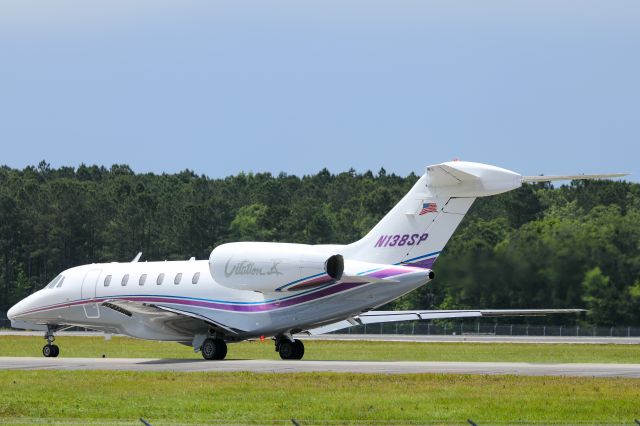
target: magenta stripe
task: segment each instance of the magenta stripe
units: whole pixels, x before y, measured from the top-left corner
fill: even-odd
[[[327,275],[328,276],[323,276],[304,282],[296,284],[295,286],[306,285],[321,284],[328,283],[334,280],[333,279],[333,278]]]
[[[262,312],[292,306],[328,296],[360,286],[368,283],[354,283],[344,282],[300,297],[271,302],[258,305],[238,305],[200,300],[194,300],[166,297],[141,296],[117,297],[104,297],[92,299],[88,299],[40,308],[18,314],[21,315],[59,308],[92,303],[100,303],[109,300],[125,300],[137,302],[166,303],[202,307],[214,309],[238,312]]]
[[[417,262],[408,264],[406,265],[408,266],[420,268],[431,269],[436,261],[437,257],[434,257],[422,260],[421,260]]]
[[[297,297],[260,304],[250,305],[228,303],[167,297],[139,296],[115,297],[105,297],[68,302],[36,309],[18,314],[20,315],[82,304],[97,303],[113,299],[159,303],[167,303],[202,307],[221,310],[239,312],[263,312],[296,305],[351,289],[369,283],[353,282],[344,282]],[[435,261],[436,257],[403,266],[396,266],[383,269],[363,276],[381,279],[413,272],[412,267],[425,268],[430,268]],[[330,277],[322,276],[300,284],[305,286],[313,284],[319,285],[334,280]]]
[[[366,275],[367,277],[378,278],[380,279],[408,273],[415,272],[408,268],[398,267],[389,267],[391,268],[386,268]]]
[[[151,302],[152,303],[168,303],[202,307],[206,308],[238,312],[262,312],[292,306],[335,294],[339,292],[354,288],[364,283],[341,283],[341,284],[310,294],[294,299],[289,299],[278,302],[277,301],[258,305],[231,305],[214,302],[210,302],[197,300],[191,300],[164,298],[160,297],[124,298],[125,300]]]

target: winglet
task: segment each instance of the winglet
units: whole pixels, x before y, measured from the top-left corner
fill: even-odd
[[[142,252],[138,252],[138,253],[131,262],[132,263],[137,263],[141,257],[142,256]]]

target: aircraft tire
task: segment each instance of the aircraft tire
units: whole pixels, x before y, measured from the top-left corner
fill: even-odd
[[[227,346],[223,339],[206,338],[201,347],[201,352],[204,359],[209,360],[220,360],[224,359],[227,353]]]
[[[227,346],[223,339],[216,339],[216,344],[218,345],[217,350],[217,356],[216,360],[222,360],[226,357],[227,353]]]
[[[54,350],[52,345],[51,345],[48,344],[43,347],[42,352],[44,357],[53,357]]]
[[[295,359],[299,360],[303,358],[305,350],[304,345],[302,341],[298,339],[296,339],[295,341],[294,339],[294,344],[296,351],[295,355],[296,355],[294,359]]]
[[[59,355],[60,351],[59,347],[56,345],[51,345],[52,347],[53,352],[51,356],[52,357],[57,357]]]
[[[295,351],[295,347],[293,343],[286,339],[282,339],[284,340],[279,344],[279,354],[281,358],[281,359],[286,360],[294,359]]]
[[[279,346],[279,351],[280,357],[284,360],[298,360],[302,358],[304,354],[304,347],[303,343],[299,340],[294,340],[294,342],[284,339]]]

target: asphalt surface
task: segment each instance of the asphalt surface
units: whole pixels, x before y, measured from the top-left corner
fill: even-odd
[[[328,334],[330,335],[312,336],[300,336],[301,339],[312,340],[373,341],[417,342],[429,343],[446,342],[496,343],[527,343],[542,344],[546,343],[553,344],[640,344],[640,337],[601,337],[549,336],[528,336],[476,335],[472,334],[466,335],[396,335],[350,334]]]
[[[5,357],[0,357],[0,370],[107,370],[130,371],[222,372],[243,371],[265,373],[339,372],[354,373],[379,373],[390,374],[413,373],[450,373],[461,374],[547,376],[607,377],[640,378],[640,364],[552,364],[485,362],[380,362],[346,361],[298,361],[266,360],[234,360],[216,361],[172,359],[87,358]]]
[[[381,341],[437,343],[438,342],[460,342],[483,343],[528,343],[541,344],[545,343],[554,344],[640,344],[640,337],[588,337],[562,336],[513,336],[464,334],[466,335],[394,335],[362,334],[326,334],[328,335],[311,336],[303,335],[295,336],[305,340]],[[3,330],[0,335],[25,336],[43,336],[43,332]],[[100,337],[105,334],[98,332],[58,332],[55,336],[96,336]]]

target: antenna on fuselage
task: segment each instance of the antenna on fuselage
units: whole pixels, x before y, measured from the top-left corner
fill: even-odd
[[[132,263],[137,263],[141,257],[142,256],[142,252],[138,252],[138,253],[131,262]]]

